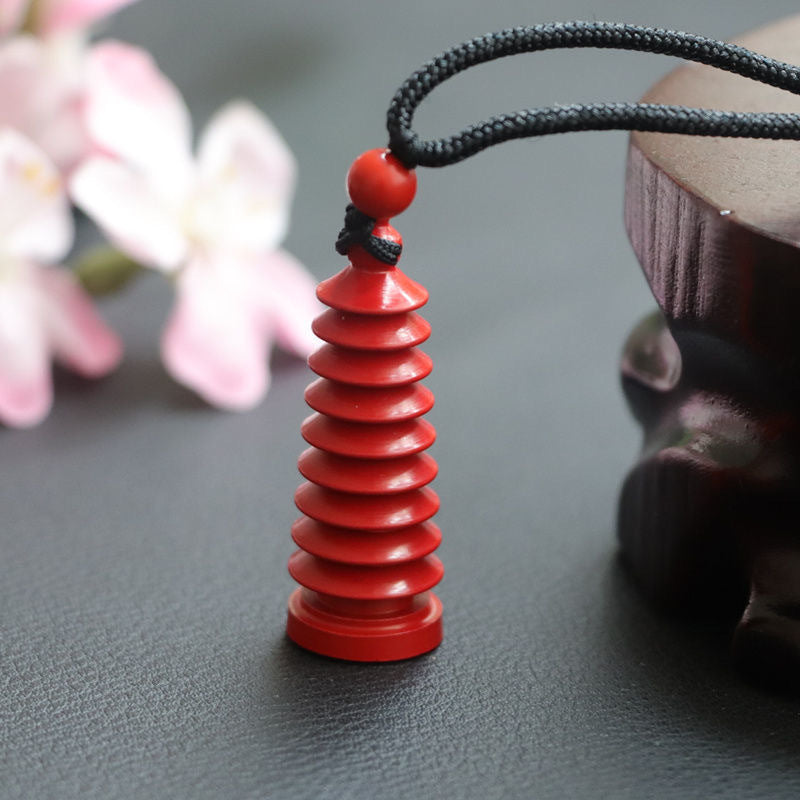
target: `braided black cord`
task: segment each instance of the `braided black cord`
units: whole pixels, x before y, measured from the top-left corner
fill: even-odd
[[[344,226],[340,231],[335,246],[336,252],[345,256],[353,245],[361,245],[367,253],[382,262],[392,265],[396,264],[402,252],[402,246],[396,242],[375,236],[372,233],[376,220],[359,210],[352,203],[347,205]]]
[[[423,99],[443,81],[473,66],[507,56],[551,49],[587,47],[630,50],[675,56],[716,67],[800,95],[800,70],[796,67],[750,51],[742,47],[687,33],[617,23],[576,21],[515,28],[478,37],[448,50],[427,63],[408,78],[394,96],[387,115],[390,149],[409,169],[418,166],[439,167],[453,164],[496,144],[513,139],[572,131],[622,129],[709,136],[784,139],[800,139],[800,115],[782,113],[734,112],[650,104],[611,103],[549,107],[503,114],[469,127],[456,135],[436,140],[422,141],[412,129],[413,114]]]

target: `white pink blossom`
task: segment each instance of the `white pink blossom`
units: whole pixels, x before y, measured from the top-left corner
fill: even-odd
[[[98,377],[112,370],[120,360],[122,349],[118,338],[100,319],[87,296],[74,280],[70,272],[52,265],[66,255],[73,240],[73,223],[60,174],[42,151],[15,131],[3,127],[0,131],[0,227],[0,421],[7,425],[25,427],[37,424],[47,415],[52,402],[51,359],[55,359],[79,374],[89,377]]]
[[[296,168],[288,147],[268,119],[243,100],[229,104],[214,116],[200,138],[196,158],[192,156],[190,119],[182,98],[145,52],[117,41],[98,44],[88,57],[86,122],[92,138],[111,156],[92,156],[73,175],[70,186],[74,201],[95,220],[113,244],[145,265],[174,276],[178,298],[162,337],[162,357],[171,375],[217,406],[234,409],[252,408],[263,398],[269,382],[268,355],[274,341],[305,357],[318,344],[309,327],[318,310],[313,279],[293,257],[278,247],[286,232]]]

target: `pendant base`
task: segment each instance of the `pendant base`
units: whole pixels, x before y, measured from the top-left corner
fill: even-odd
[[[434,593],[427,592],[414,598],[414,606],[403,613],[369,619],[350,618],[326,611],[308,602],[303,589],[298,587],[290,596],[288,611],[287,634],[297,645],[318,654],[343,660],[366,662],[385,662],[403,660],[420,655],[436,648],[442,641],[442,603]]]

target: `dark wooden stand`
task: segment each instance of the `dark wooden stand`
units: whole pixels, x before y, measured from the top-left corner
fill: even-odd
[[[623,556],[644,592],[662,607],[698,617],[737,615],[732,649],[738,665],[750,675],[770,683],[800,687],[800,143],[688,137],[638,133],[631,136],[627,178],[626,225],[632,244],[661,311],[636,326],[626,345],[621,366],[628,402],[645,431],[642,455],[626,479],[620,500],[619,533]],[[670,74],[647,94],[644,101],[736,110],[800,111],[800,98],[708,68],[689,64]],[[800,16],[742,37],[745,47],[800,65]]]

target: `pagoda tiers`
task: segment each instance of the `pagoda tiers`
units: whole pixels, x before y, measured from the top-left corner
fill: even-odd
[[[313,330],[325,343],[309,359],[309,366],[319,377],[305,391],[306,402],[315,411],[302,425],[301,434],[310,446],[300,456],[298,466],[306,481],[296,490],[295,501],[303,516],[294,523],[291,535],[299,548],[290,559],[289,572],[301,586],[290,597],[287,633],[297,644],[324,655],[356,661],[390,661],[418,655],[437,646],[441,640],[441,601],[430,591],[442,578],[443,566],[434,553],[442,534],[431,518],[439,508],[438,496],[428,485],[438,473],[435,460],[424,452],[436,439],[433,425],[421,418],[435,402],[431,391],[419,383],[432,369],[431,359],[416,347],[428,338],[431,326],[416,312],[428,299],[427,291],[392,265],[386,265],[356,245],[349,253],[350,263],[341,273],[319,284],[317,297],[330,308],[314,321]],[[380,220],[372,235],[399,243],[400,236],[388,223]]]

